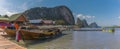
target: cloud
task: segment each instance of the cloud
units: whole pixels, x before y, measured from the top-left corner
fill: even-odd
[[[11,11],[5,7],[10,4],[7,2],[5,1],[7,0],[0,0],[0,15],[6,15],[7,14],[9,16],[16,13],[17,12]]]
[[[12,15],[10,13],[12,12],[9,12],[8,8],[7,10],[5,6],[9,4],[5,1],[7,0],[0,0],[0,15],[7,15],[5,14],[10,15]]]
[[[95,18],[95,16],[86,16],[86,18]]]
[[[82,17],[84,15],[80,14],[75,15],[78,17]]]
[[[30,7],[35,6],[36,3],[40,3],[44,0],[39,0],[33,1],[35,0],[30,0],[24,1],[24,0],[17,4],[13,3],[16,1],[12,1],[10,2],[7,0],[0,0],[0,15],[6,15],[6,14],[10,16],[11,15],[13,14],[22,12],[28,9],[28,8],[32,8]]]
[[[120,16],[117,17],[120,19]]]
[[[18,12],[9,11],[8,9],[0,7],[0,13],[1,15],[5,15],[8,14],[6,15],[11,16],[11,15],[16,13]]]
[[[81,14],[77,14],[76,17],[79,18],[84,19],[91,18],[95,18],[95,16],[85,15]]]

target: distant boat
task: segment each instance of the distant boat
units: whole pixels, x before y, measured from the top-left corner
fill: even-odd
[[[115,29],[113,28],[103,28],[103,30],[101,31],[106,32],[115,32]]]

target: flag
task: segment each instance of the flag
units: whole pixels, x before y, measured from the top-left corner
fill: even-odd
[[[20,37],[19,26],[15,21],[14,25],[16,29],[16,39],[19,43],[19,41],[21,38]]]

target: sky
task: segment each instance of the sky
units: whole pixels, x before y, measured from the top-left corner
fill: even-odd
[[[0,0],[0,13],[1,15],[5,15],[6,14],[10,16],[11,15],[16,13],[20,13],[23,12],[28,9],[36,7],[53,7],[63,5],[67,6],[72,12],[76,20],[76,18],[78,18],[82,19],[86,19],[89,24],[93,22],[96,22],[98,25],[103,26],[112,26],[116,25],[120,26],[120,0]]]

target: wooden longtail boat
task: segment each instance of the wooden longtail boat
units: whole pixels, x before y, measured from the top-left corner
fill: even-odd
[[[21,33],[23,38],[28,40],[31,39],[39,39],[43,37],[46,38],[55,36],[54,37],[57,35],[60,35],[62,33],[57,31],[59,30],[55,29],[53,31],[52,27],[49,31],[49,29],[44,29],[40,30],[42,29],[37,29],[25,30],[21,29],[23,30],[20,30],[20,34]]]
[[[59,31],[61,30],[57,29],[53,28],[55,29],[51,28],[44,29],[32,28],[26,27],[22,27],[20,31],[19,32],[21,33],[21,37],[24,39],[29,40],[34,39],[38,39],[42,37],[54,36],[62,33]],[[14,36],[14,38],[16,34],[16,30],[14,29],[13,29],[7,28],[9,29],[5,29],[6,33],[10,36]]]
[[[16,32],[15,34],[16,31],[14,27],[9,27],[5,29],[5,32],[9,35],[7,36],[12,36],[12,37],[16,36]]]
[[[40,32],[36,33],[38,32],[34,32],[29,30],[20,30],[21,36],[23,39],[29,40],[34,39],[38,39],[44,35]]]

